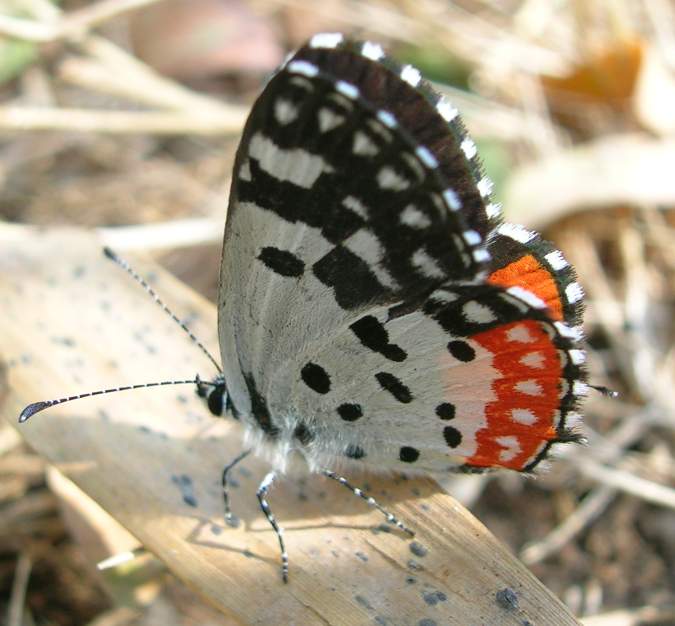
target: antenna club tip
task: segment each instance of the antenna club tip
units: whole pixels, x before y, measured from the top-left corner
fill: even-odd
[[[106,257],[114,261],[116,261],[118,258],[116,254],[110,247],[106,246],[103,247],[103,252]]]
[[[18,420],[20,424],[25,422],[36,413],[50,406],[53,403],[46,401],[41,401],[30,404],[23,409]]]

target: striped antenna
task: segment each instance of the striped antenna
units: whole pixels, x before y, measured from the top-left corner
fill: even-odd
[[[164,312],[172,318],[197,346],[209,359],[213,364],[219,373],[223,373],[221,367],[205,347],[188,328],[165,304],[159,297],[149,284],[129,265],[129,263],[117,255],[113,250],[104,245],[103,251],[106,256],[124,270],[138,283],[142,286],[144,290],[148,293]]]
[[[123,391],[160,386],[187,384],[191,384],[213,386],[217,386],[216,382],[202,381],[198,375],[194,379],[182,380],[171,380],[131,385],[94,391],[57,399],[35,402],[30,404],[23,409],[19,417],[19,423],[23,423],[35,414],[47,408],[63,403],[88,397]]]

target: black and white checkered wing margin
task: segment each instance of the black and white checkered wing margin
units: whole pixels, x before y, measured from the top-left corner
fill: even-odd
[[[338,35],[319,35],[287,61],[265,88],[250,114],[236,159],[224,243],[219,310],[219,330],[225,378],[235,412],[254,417],[259,428],[268,434],[279,427],[269,417],[293,410],[287,405],[294,379],[309,378],[315,387],[331,384],[321,371],[299,370],[298,356],[346,328],[371,307],[406,302],[419,303],[440,284],[449,280],[467,282],[484,278],[489,255],[483,241],[497,218],[497,207],[489,202],[490,182],[480,174],[473,144],[463,129],[453,107],[424,85],[416,69],[394,65],[376,44],[347,42]]]

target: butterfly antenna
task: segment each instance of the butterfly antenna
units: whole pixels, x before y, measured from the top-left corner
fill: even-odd
[[[612,390],[604,386],[588,385],[593,389],[605,396],[613,399],[619,397],[619,392]]]
[[[136,282],[140,284],[143,288],[172,320],[178,324],[182,329],[197,346],[209,359],[213,364],[219,373],[223,373],[221,367],[205,347],[190,330],[166,305],[152,288],[129,264],[129,263],[117,255],[113,250],[104,245],[103,251],[106,256],[129,274]]]
[[[201,380],[199,376],[195,376],[195,378],[186,380],[170,380],[125,386],[94,391],[57,399],[36,402],[30,404],[23,409],[19,417],[19,423],[23,423],[35,414],[47,408],[60,404],[88,397],[136,389],[172,385],[191,384],[212,386],[216,386],[217,383]]]

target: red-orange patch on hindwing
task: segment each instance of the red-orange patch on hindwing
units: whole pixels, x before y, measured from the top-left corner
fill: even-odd
[[[476,335],[471,338],[493,354],[493,367],[502,375],[493,382],[494,400],[486,405],[486,427],[476,433],[477,452],[465,461],[469,465],[481,467],[500,466],[521,471],[533,460],[546,443],[557,437],[556,424],[559,414],[559,385],[562,374],[562,365],[556,348],[540,323],[533,320],[523,320],[500,326]]]
[[[519,259],[491,273],[488,278],[488,282],[507,288],[518,285],[534,294],[546,303],[552,317],[557,320],[563,320],[563,311],[561,299],[556,282],[550,271],[546,268],[532,255],[525,255]]]

